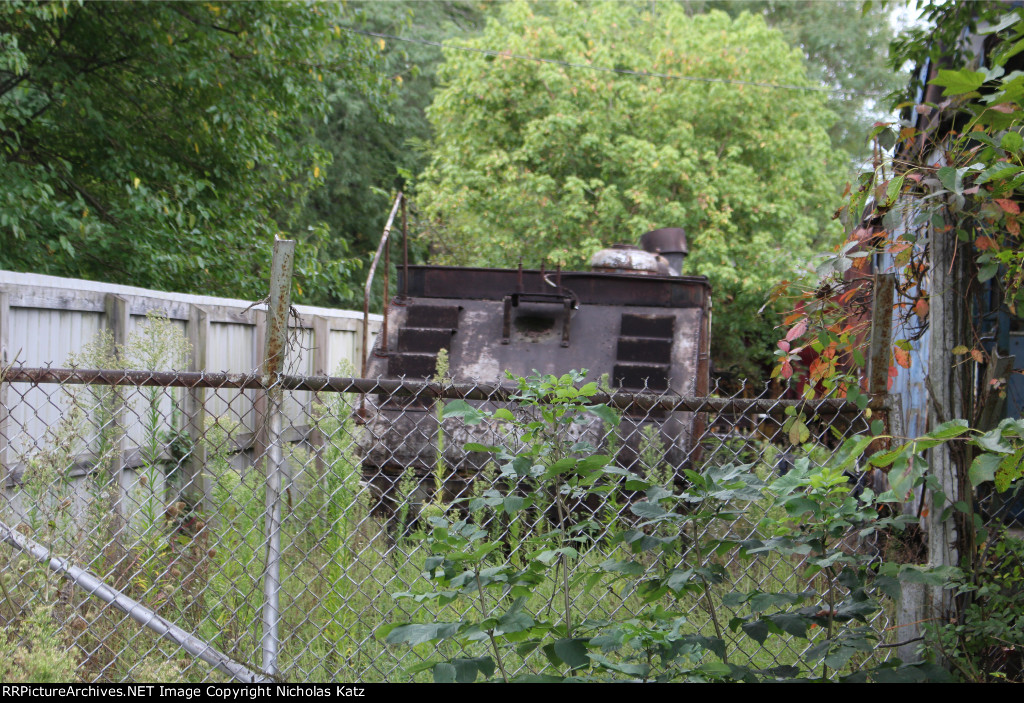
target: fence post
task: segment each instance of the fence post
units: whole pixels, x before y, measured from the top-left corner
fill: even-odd
[[[206,426],[206,416],[205,407],[207,392],[205,387],[195,387],[188,390],[185,400],[186,406],[186,430],[189,437],[190,453],[188,460],[184,467],[184,476],[183,497],[189,506],[196,509],[206,506],[209,489],[209,478],[204,472],[207,462],[207,454],[204,438]],[[191,303],[189,312],[188,329],[188,336],[192,351],[188,370],[198,372],[207,371],[207,350],[210,321],[208,310]]]
[[[127,526],[125,511],[125,503],[130,486],[126,485],[124,473],[127,456],[128,440],[127,426],[125,418],[125,405],[117,386],[111,386],[111,392],[113,396],[111,424],[114,434],[113,454],[110,460],[111,471],[114,481],[111,507],[113,524],[112,544],[117,551],[119,561],[124,551],[124,533]],[[127,339],[129,320],[128,302],[124,297],[109,293],[104,296],[105,325],[113,341],[115,355],[122,368],[126,368],[126,363],[122,356],[122,351]]]
[[[3,373],[7,366],[14,361],[13,356],[15,352],[10,350],[10,315],[9,294],[0,290],[0,473],[4,482],[0,489],[5,491],[12,472],[8,465],[9,428],[7,399],[8,395],[7,386],[3,378]]]
[[[895,274],[876,274],[874,278],[868,373],[869,383],[868,392],[872,394],[886,393],[888,389],[888,373],[890,365],[892,341],[892,326],[894,295],[896,279]]]
[[[969,317],[963,298],[968,289],[962,266],[969,258],[962,252],[956,255],[957,238],[951,234],[933,229],[930,235],[932,289],[929,314],[930,338],[928,354],[928,387],[930,399],[929,428],[933,429],[941,423],[954,419],[968,417],[964,394],[970,390],[970,382],[966,375],[967,365],[959,362],[951,351],[958,345],[971,343],[967,333]],[[966,472],[960,462],[964,460],[946,445],[940,445],[929,450],[930,471],[945,497],[943,503],[931,505],[926,521],[929,566],[958,566],[973,535],[973,525],[959,521],[957,511],[947,511],[946,507],[967,499],[969,490],[963,485]],[[931,590],[932,616],[943,617],[952,608],[951,593],[934,586]]]
[[[279,649],[278,627],[280,614],[279,598],[280,584],[281,479],[283,471],[282,414],[283,390],[279,384],[279,378],[283,370],[287,349],[288,321],[295,240],[275,240],[267,315],[266,340],[263,369],[267,402],[267,444],[265,520],[265,537],[267,545],[266,571],[264,577],[263,630],[263,671],[270,675],[276,675]]]

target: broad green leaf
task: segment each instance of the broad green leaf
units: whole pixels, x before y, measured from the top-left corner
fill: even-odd
[[[719,661],[711,661],[703,664],[695,670],[713,679],[719,679],[728,677],[732,675],[732,669],[729,665]]]
[[[797,604],[805,599],[807,595],[800,593],[771,593],[757,592],[750,595],[748,602],[752,612],[756,613],[765,611],[770,608]]]
[[[1005,133],[1001,139],[1000,143],[1001,147],[1009,151],[1016,152],[1020,150],[1024,145],[1024,140],[1019,133],[1011,131]]]
[[[464,450],[471,452],[487,452],[492,453],[500,451],[500,447],[480,444],[478,443],[468,443],[464,445]]]
[[[579,460],[577,467],[581,473],[590,473],[599,469],[609,464],[612,460],[611,456],[599,455],[593,455]]]
[[[892,207],[898,199],[903,187],[905,177],[902,175],[891,180],[888,184],[886,191],[885,207]]]
[[[616,411],[604,404],[593,405],[585,406],[586,411],[598,417],[611,427],[618,427],[620,419]]]
[[[447,662],[438,662],[433,668],[433,677],[435,683],[451,683],[455,682],[457,673],[454,664]]]
[[[721,658],[725,658],[727,653],[725,642],[721,639],[716,637],[696,635],[687,635],[680,641],[688,645],[696,645],[711,652]]]
[[[461,623],[431,623],[429,624],[410,624],[397,626],[389,632],[385,639],[390,644],[405,643],[413,646],[419,644],[448,638],[454,636],[459,630]]]
[[[692,582],[692,578],[694,574],[694,569],[673,569],[665,581],[665,585],[674,592],[679,593],[688,585]]]
[[[806,639],[809,624],[808,620],[805,616],[795,613],[777,613],[761,617],[770,622],[786,633]]]
[[[474,425],[478,424],[489,415],[483,412],[461,399],[456,399],[448,402],[444,407],[442,411],[442,418],[445,419],[452,417],[462,418],[467,425]]]
[[[940,69],[937,76],[930,83],[944,87],[943,96],[959,95],[977,90],[986,81],[986,75],[982,72],[966,70],[956,70]]]
[[[639,517],[647,519],[655,519],[663,517],[669,514],[659,503],[644,502],[633,503],[630,507],[630,511]]]
[[[617,560],[610,558],[601,563],[599,566],[604,571],[620,573],[628,575],[637,576],[641,575],[644,570],[642,564],[628,560]]]
[[[555,641],[553,645],[554,652],[560,660],[571,668],[576,669],[587,666],[591,663],[586,645],[587,640],[576,638],[570,639],[566,638]]]
[[[770,630],[767,622],[759,619],[755,619],[745,623],[741,626],[744,633],[751,637],[760,644],[763,644],[767,639],[770,633]]]
[[[573,470],[577,467],[578,460],[572,457],[566,457],[557,461],[547,468],[544,474],[544,478],[553,478]]]
[[[525,497],[517,496],[506,496],[503,500],[503,509],[507,514],[511,515],[521,510],[525,504],[527,499]]]
[[[979,454],[973,461],[969,469],[969,479],[972,486],[977,487],[986,482],[994,480],[996,472],[1003,458],[1003,455],[995,454]]]
[[[450,663],[455,667],[455,683],[472,683],[476,680],[478,672],[483,673],[485,679],[494,672],[494,663],[488,655],[483,657],[469,659],[463,658],[452,659]]]
[[[500,408],[495,410],[493,416],[497,419],[503,420],[509,422],[514,422],[515,418],[511,411],[506,408]]]

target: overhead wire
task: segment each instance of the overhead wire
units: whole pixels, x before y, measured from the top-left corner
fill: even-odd
[[[388,40],[470,52],[498,58],[504,58],[556,65],[567,67],[648,78],[758,87],[796,91],[801,91],[860,96],[873,98],[884,97],[887,93],[808,86],[804,86],[737,79],[705,77],[657,72],[579,63],[482,48],[463,46],[432,40],[413,37],[407,37],[360,29],[349,26],[339,26],[338,29],[349,33]]]

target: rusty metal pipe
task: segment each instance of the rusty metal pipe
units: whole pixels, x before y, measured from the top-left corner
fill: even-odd
[[[0,521],[0,540],[30,555],[54,572],[67,579],[86,592],[123,612],[138,623],[151,630],[159,636],[178,645],[190,655],[203,661],[219,671],[242,683],[270,683],[274,680],[265,674],[233,659],[215,648],[208,643],[174,624],[142,604],[109,585],[92,573],[74,565],[70,560],[56,556],[45,547]]]
[[[62,384],[85,385],[91,384],[160,387],[256,389],[267,388],[262,375],[195,372],[160,372],[125,370],[93,370],[13,367],[5,372],[3,383]],[[618,392],[612,395],[601,393],[590,397],[592,403],[605,403],[613,407],[691,412],[738,413],[765,413],[780,412],[790,405],[815,414],[856,414],[862,411],[854,403],[841,399],[822,399],[813,401],[768,399],[756,400]],[[516,387],[497,384],[439,384],[393,379],[373,379],[348,377],[280,375],[278,383],[282,389],[296,391],[366,393],[406,395],[422,394],[435,398],[502,401],[511,399],[517,391]],[[890,410],[892,395],[873,395],[867,407],[873,410]]]
[[[263,576],[264,601],[262,611],[262,669],[272,675],[277,674],[280,645],[279,629],[281,580],[280,576],[282,508],[281,504],[282,484],[285,472],[282,433],[282,420],[283,390],[278,382],[285,365],[288,343],[288,323],[295,244],[294,240],[275,240],[274,245],[267,316],[266,344],[263,371],[263,380],[267,388],[267,448],[264,532],[266,547],[266,566]]]
[[[403,199],[403,194],[399,191],[387,220],[381,239],[371,264],[364,290],[364,303],[363,310],[364,314],[362,336],[362,358],[361,375],[365,376],[367,371],[369,328],[369,300],[376,267],[379,261],[382,251],[386,246],[391,228],[398,209]],[[384,330],[387,329],[388,306],[386,298],[387,292],[385,290],[384,313]]]
[[[403,300],[408,300],[408,267],[409,263],[408,258],[408,233],[407,210],[407,202],[403,197],[402,202],[402,222],[403,244],[403,289],[402,296]]]

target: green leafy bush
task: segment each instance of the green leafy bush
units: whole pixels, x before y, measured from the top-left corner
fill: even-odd
[[[881,636],[871,625],[882,598],[899,596],[898,571],[879,568],[872,555],[850,547],[852,539],[902,527],[903,518],[881,518],[877,507],[897,500],[895,494],[854,493],[846,475],[873,439],[856,436],[845,443],[828,467],[801,457],[789,473],[765,485],[746,464],[709,465],[701,471],[687,470],[675,482],[656,481],[616,466],[614,459],[586,441],[569,440],[568,426],[592,423],[594,416],[615,427],[617,414],[606,405],[589,403],[597,384],[575,387],[585,375],[573,372],[560,377],[538,374],[517,380],[516,409],[485,410],[458,399],[447,404],[443,417],[460,417],[468,424],[499,421],[510,430],[508,446],[466,445],[467,451],[492,452],[501,481],[469,500],[469,518],[451,514],[431,517],[424,539],[430,553],[423,566],[424,588],[394,594],[395,598],[434,603],[452,619],[391,624],[377,631],[390,644],[440,643],[437,651],[453,653],[415,666],[408,673],[430,670],[435,681],[470,681],[497,676],[504,680],[754,681],[779,679],[914,680],[943,675],[940,668],[871,660]],[[770,555],[797,563],[800,578],[785,580],[777,591],[762,586],[725,592],[729,566],[737,559],[748,569]],[[728,529],[755,502],[766,511],[758,539],[741,538]],[[806,643],[795,656],[786,646],[776,646],[773,665],[763,667],[743,644],[745,637],[764,648],[793,637]],[[631,607],[595,618],[587,596],[605,590],[616,593]],[[514,547],[482,526],[532,516],[522,522],[529,528]],[[626,506],[623,520],[602,522],[584,507],[591,498]],[[540,657],[539,674],[517,674],[529,657]]]

